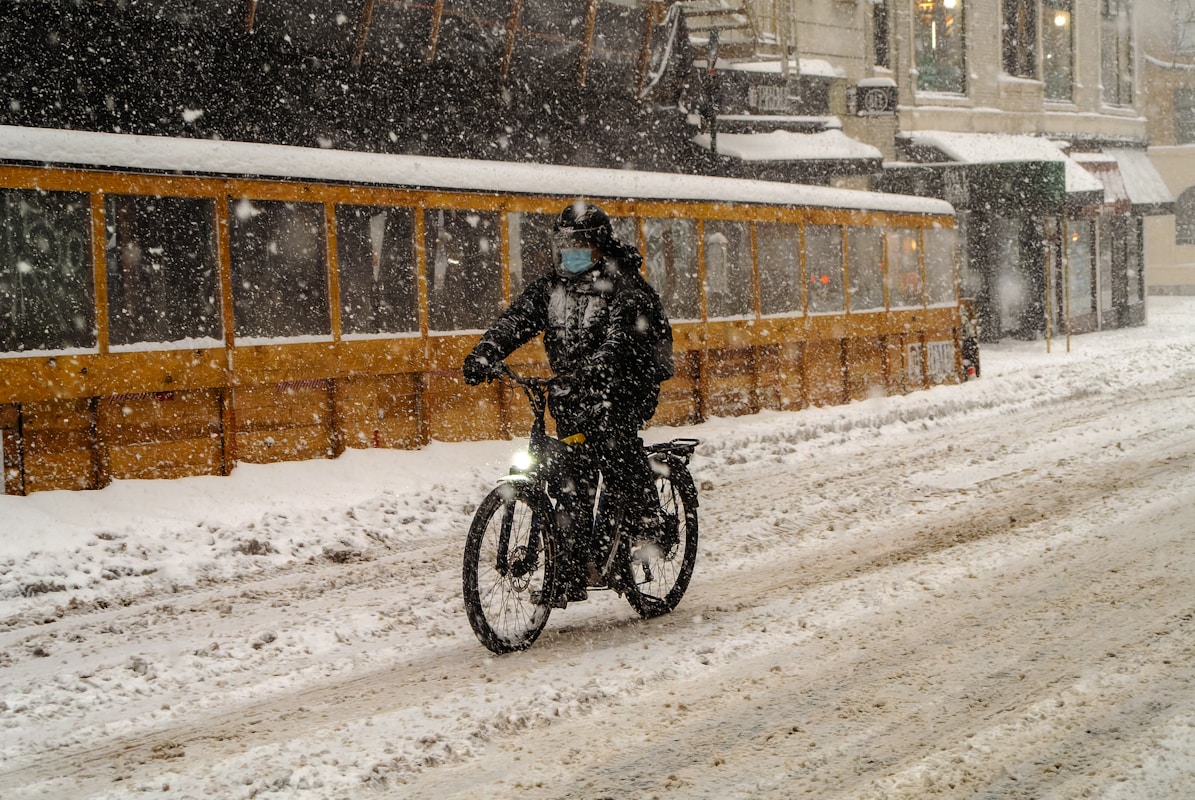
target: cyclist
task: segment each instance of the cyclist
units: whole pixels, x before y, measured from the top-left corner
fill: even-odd
[[[552,241],[554,272],[530,283],[484,335],[463,362],[463,375],[471,386],[496,378],[501,361],[541,332],[549,363],[555,375],[548,404],[560,438],[582,432],[587,439],[570,466],[573,484],[560,490],[559,499],[574,524],[564,535],[560,594],[551,601],[557,607],[587,598],[588,566],[602,553],[596,540],[607,533],[590,531],[599,470],[604,479],[615,508],[622,508],[624,520],[646,525],[657,524],[658,508],[650,468],[638,433],[655,412],[661,382],[673,376],[671,328],[658,295],[639,272],[643,259],[636,248],[616,240],[608,215],[598,207],[578,201],[565,208],[554,223]]]

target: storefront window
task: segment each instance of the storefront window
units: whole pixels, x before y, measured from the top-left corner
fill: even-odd
[[[914,10],[915,36],[914,44],[917,74],[917,88],[922,91],[960,93],[966,93],[966,75],[964,0],[917,0]]]
[[[886,233],[888,258],[889,304],[891,308],[902,308],[921,307],[923,303],[922,296],[921,264],[918,231],[914,229],[888,229]]]
[[[1041,26],[1042,30],[1044,93],[1045,99],[1064,101],[1072,99],[1074,74],[1074,67],[1072,9],[1073,0],[1043,0]]]
[[[1022,244],[1023,226],[1028,224],[1024,218],[999,214],[989,218],[990,246],[989,257],[996,274],[992,284],[1002,332],[1017,332],[1023,327],[1029,307],[1034,301],[1032,286],[1023,256]]]
[[[1068,243],[1067,258],[1069,315],[1073,317],[1090,314],[1094,307],[1093,276],[1094,222],[1075,220],[1068,224]]]
[[[881,231],[877,228],[848,228],[847,255],[850,292],[850,309],[853,312],[884,310],[884,251]]]
[[[1142,222],[1138,219],[1130,227],[1131,235],[1126,238],[1126,260],[1125,267],[1126,273],[1128,302],[1130,306],[1144,304],[1145,292],[1145,286],[1143,265],[1141,256],[1142,234],[1141,228]]]
[[[782,223],[759,223],[756,227],[756,240],[759,269],[760,309],[762,315],[803,313],[802,283],[800,276],[800,227],[794,224]]]
[[[804,229],[805,267],[808,274],[808,308],[810,313],[842,313],[845,309],[842,228],[838,226],[806,225]]]
[[[922,230],[927,301],[930,306],[939,305],[952,305],[956,302],[955,263],[957,238],[955,228],[927,228]]]
[[[646,235],[646,253],[647,279],[660,295],[669,318],[673,320],[696,320],[700,318],[700,288],[698,278],[696,221],[680,219],[646,219],[644,223]]]
[[[1112,219],[1104,217],[1097,221],[1098,232],[1097,240],[1099,244],[1097,254],[1099,297],[1099,308],[1101,312],[1113,309],[1113,255],[1114,245]]]
[[[240,198],[230,203],[230,238],[235,330],[238,338],[276,338],[331,334],[327,285],[324,207],[318,204],[255,200]]]
[[[409,208],[372,207],[340,205],[335,208],[342,330],[346,334],[402,333],[418,331],[418,289],[414,235],[414,211]]]
[[[107,195],[105,202],[109,338],[112,345],[222,338],[218,298],[217,265],[214,228],[215,208],[212,200],[187,198]]]
[[[84,194],[30,190],[0,189],[0,352],[15,352],[97,347],[94,302],[94,278],[91,255],[91,231],[89,198]]]
[[[707,307],[707,315],[712,318],[743,317],[753,315],[754,309],[753,267],[748,223],[711,220],[704,225],[705,247],[705,272]]]
[[[489,326],[502,308],[503,298],[498,230],[498,214],[491,212],[433,209],[425,212],[425,235],[427,255],[429,328],[436,331],[483,330]]]

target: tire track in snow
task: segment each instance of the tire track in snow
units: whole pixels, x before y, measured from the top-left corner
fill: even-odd
[[[432,701],[459,683],[473,681],[481,671],[525,677],[557,659],[584,659],[587,650],[633,646],[647,630],[654,638],[683,637],[695,614],[721,619],[725,626],[781,593],[793,597],[1017,529],[1122,490],[1133,480],[1162,480],[1174,469],[1192,467],[1189,445],[1169,455],[1148,452],[1143,474],[1127,468],[1123,455],[1112,461],[1102,441],[1093,443],[1090,453],[1067,453],[1068,463],[1058,462],[1048,482],[1025,470],[991,478],[939,518],[924,520],[907,506],[923,491],[898,475],[937,467],[967,451],[992,453],[995,460],[1012,458],[1016,449],[983,430],[950,424],[934,430],[927,444],[914,437],[908,451],[884,460],[883,469],[898,476],[877,476],[875,460],[857,464],[853,459],[817,464],[818,478],[826,487],[840,486],[844,496],[874,497],[879,513],[861,516],[858,509],[836,509],[830,492],[823,499],[843,528],[819,536],[805,535],[796,550],[775,564],[764,555],[751,564],[747,575],[737,567],[720,567],[714,558],[707,573],[699,560],[699,577],[678,614],[648,623],[627,622],[598,628],[570,622],[550,629],[537,649],[516,659],[492,660],[472,642],[414,655],[405,665],[371,671],[353,678],[277,697],[169,727],[62,754],[43,754],[38,763],[0,774],[0,785],[22,786],[70,773],[91,778],[85,786],[100,789],[116,777],[142,773],[162,752],[185,752],[187,767],[197,767],[251,747],[368,716],[404,704]],[[716,487],[702,506],[703,551],[713,541],[732,541],[743,523],[735,518],[744,503],[733,498],[737,491],[784,500],[802,474],[782,476],[774,465],[767,470],[728,470],[715,475]],[[1023,422],[1027,442],[1062,428],[1086,425],[1109,414],[1107,397],[1064,406],[1055,414],[1032,414]],[[1176,437],[1164,413],[1157,413],[1155,429],[1128,449],[1144,450]],[[1183,395],[1176,386],[1150,401],[1160,410]],[[455,573],[457,554],[448,546],[431,568],[446,568],[439,559],[450,559]]]

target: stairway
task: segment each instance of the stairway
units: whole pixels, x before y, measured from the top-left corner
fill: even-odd
[[[683,0],[679,4],[687,25],[690,42],[695,58],[705,58],[711,32],[717,31],[719,45],[719,58],[736,59],[750,58],[757,53],[757,33],[748,8],[748,0]]]

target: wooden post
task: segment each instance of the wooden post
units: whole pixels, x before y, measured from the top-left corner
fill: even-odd
[[[507,23],[507,27],[501,71],[501,77],[504,81],[508,77],[511,65],[523,0],[513,0]]]
[[[94,285],[96,318],[95,322],[97,334],[97,346],[99,354],[107,354],[109,350],[108,297],[107,286],[106,243],[104,192],[96,192],[90,195],[91,205],[93,281]]]
[[[362,62],[372,22],[372,14],[375,0],[365,0],[361,10],[352,61],[354,69],[359,68]]]
[[[235,414],[235,389],[236,377],[234,372],[235,314],[231,272],[231,254],[228,210],[230,201],[226,190],[217,195],[214,206],[218,264],[218,281],[220,297],[222,328],[226,356],[224,368],[224,385],[218,389],[220,408],[222,448],[222,474],[229,475],[237,463],[236,421]]]
[[[583,41],[580,59],[578,78],[578,84],[583,87],[586,82],[588,61],[592,53],[592,43],[596,22],[596,17],[598,0],[588,0]]]
[[[429,63],[434,61],[438,44],[438,40],[444,9],[444,0],[435,0],[432,13],[431,27],[425,60]]]
[[[99,431],[98,420],[98,408],[100,400],[96,397],[90,397],[87,402],[91,454],[92,458],[92,487],[98,489],[103,488],[111,483],[110,462],[110,455],[107,445]]]

